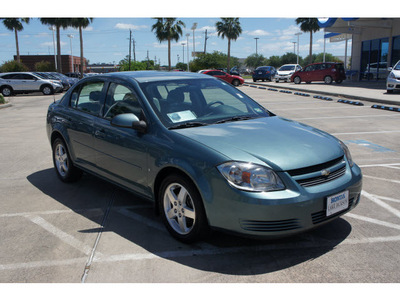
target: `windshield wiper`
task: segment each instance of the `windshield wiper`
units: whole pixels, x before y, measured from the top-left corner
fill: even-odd
[[[167,128],[170,129],[180,129],[184,128],[197,127],[209,125],[209,124],[201,122],[186,122],[173,126]]]
[[[225,119],[220,120],[214,123],[217,124],[229,122],[245,120],[252,119],[255,117],[253,116],[236,116],[232,117]]]

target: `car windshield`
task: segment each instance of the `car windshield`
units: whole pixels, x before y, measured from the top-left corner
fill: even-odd
[[[393,69],[396,70],[400,70],[400,60],[395,66]]]
[[[287,66],[283,66],[278,70],[281,71],[290,71],[295,69],[295,66],[294,65],[291,65]]]
[[[265,117],[273,115],[242,92],[227,83],[221,81],[210,79],[187,79],[183,80],[173,80],[141,83],[140,85],[149,102],[161,121],[166,127],[171,129],[198,126],[256,118]]]

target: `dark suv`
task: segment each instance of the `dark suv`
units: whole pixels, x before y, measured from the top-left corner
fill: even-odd
[[[276,69],[274,67],[270,66],[259,66],[252,74],[253,82],[257,82],[255,81],[260,80],[264,81],[267,80],[272,81],[274,78],[276,73]]]
[[[331,62],[326,62],[324,63],[316,63],[308,65],[303,69],[299,71],[294,73],[291,77],[291,81],[295,83],[295,84],[299,84],[303,82],[309,83],[313,81],[323,81],[327,84],[331,84],[334,80],[337,83],[341,83],[346,77],[343,63]]]

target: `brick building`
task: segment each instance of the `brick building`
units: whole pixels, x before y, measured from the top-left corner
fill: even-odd
[[[45,61],[51,63],[55,71],[55,60],[54,55],[20,55],[21,62],[28,67],[29,71],[35,71],[35,64],[39,62]],[[61,72],[65,74],[71,72],[79,72],[81,63],[80,57],[68,55],[61,55]],[[86,59],[84,59],[84,67],[83,72],[85,73],[87,70],[87,63],[88,63]],[[16,60],[16,56],[14,56],[14,60]]]

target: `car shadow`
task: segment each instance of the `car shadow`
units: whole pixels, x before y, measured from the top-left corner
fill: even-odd
[[[319,257],[329,252],[346,239],[352,229],[350,224],[342,218],[337,219],[312,231],[287,238],[270,240],[251,239],[220,232],[213,232],[203,241],[189,245],[181,243],[172,238],[165,229],[159,216],[155,215],[152,203],[91,175],[84,174],[80,181],[68,184],[62,183],[57,177],[54,169],[46,169],[31,174],[27,178],[30,183],[42,192],[80,215],[89,219],[99,225],[92,228],[76,228],[77,232],[95,233],[102,231],[115,233],[132,243],[146,250],[151,254],[189,267],[204,271],[232,275],[248,275],[265,274],[288,268]],[[100,208],[104,212],[100,215],[92,213]],[[113,253],[108,256],[118,261],[118,256]],[[104,224],[104,217],[108,209],[107,219]],[[103,244],[108,240],[104,239]]]

